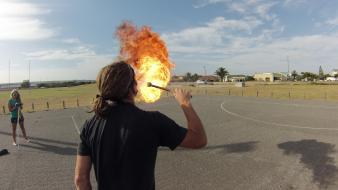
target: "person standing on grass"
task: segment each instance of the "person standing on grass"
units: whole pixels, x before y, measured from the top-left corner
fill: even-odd
[[[26,132],[24,126],[24,118],[22,113],[21,110],[23,107],[23,106],[20,95],[17,89],[13,89],[11,92],[10,96],[10,100],[8,102],[8,108],[11,113],[11,117],[12,133],[13,142],[12,144],[16,146],[17,145],[16,140],[16,129],[18,121],[19,121],[19,125],[23,135],[27,142],[29,142],[29,140],[26,134]]]
[[[125,190],[155,190],[155,181],[154,172],[157,153],[159,146],[169,147],[172,151],[178,146],[196,149],[204,147],[207,143],[207,137],[201,121],[190,103],[190,93],[181,89],[175,89],[172,91],[175,98],[181,107],[187,120],[187,129],[180,126],[167,116],[157,111],[145,111],[138,108],[135,104],[134,99],[138,91],[133,68],[127,63],[120,61],[103,67],[98,75],[96,80],[99,92],[93,108],[95,115],[84,123],[82,131],[80,135],[80,141],[76,160],[75,177],[74,182],[78,190],[86,190],[91,189],[90,176],[91,167],[93,163],[98,189],[101,190],[108,190],[112,189]]]

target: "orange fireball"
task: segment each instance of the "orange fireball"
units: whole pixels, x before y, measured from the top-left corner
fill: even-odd
[[[155,85],[162,87],[166,87],[170,80],[170,76],[171,70],[174,66],[174,64],[170,62],[168,53],[165,42],[161,40],[159,35],[152,31],[150,27],[144,26],[138,30],[135,25],[128,22],[123,22],[119,27],[116,33],[120,41],[121,48],[120,52],[121,56],[125,59],[127,63],[131,64],[134,68],[136,72],[136,79],[138,82],[139,94],[139,98],[144,101],[148,103],[157,101],[160,98],[162,91],[158,89],[149,87],[147,86],[147,82],[150,82]]]

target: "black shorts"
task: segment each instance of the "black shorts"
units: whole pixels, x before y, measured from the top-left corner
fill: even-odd
[[[18,122],[18,118],[11,118],[11,123],[13,124]],[[20,117],[19,121],[20,123],[24,121],[24,117],[22,117],[24,116]]]

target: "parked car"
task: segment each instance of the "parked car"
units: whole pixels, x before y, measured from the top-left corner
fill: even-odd
[[[196,83],[198,85],[203,85],[201,84],[208,85],[213,85],[214,83],[209,81],[197,80]]]
[[[198,80],[197,79],[196,84],[207,84],[207,82],[202,80]]]

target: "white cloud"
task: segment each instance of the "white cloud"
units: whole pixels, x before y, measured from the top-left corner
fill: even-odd
[[[38,16],[49,13],[50,11],[34,4],[21,1],[17,0],[0,0],[0,24],[1,28],[0,33],[0,40],[37,40],[49,38],[57,34],[56,33],[55,30],[48,28],[44,22],[38,18]]]
[[[77,38],[66,38],[68,39],[63,39],[62,42],[66,44],[79,44],[82,42]]]
[[[265,18],[267,20],[271,20],[277,17],[275,16],[277,15],[270,15],[269,12],[272,7],[278,3],[275,2],[271,2],[267,3],[260,4],[255,8],[255,12],[259,15],[260,15],[261,18]]]
[[[41,51],[24,53],[27,57],[27,59],[32,60],[85,60],[89,58],[93,58],[93,57],[97,56],[95,52],[89,48],[84,46],[78,46],[78,47],[70,49],[59,49],[45,50]]]
[[[233,1],[231,0],[200,0],[200,1],[192,7],[197,8],[201,8],[211,4],[221,3],[225,3]]]
[[[289,6],[293,5],[293,6],[302,4],[307,3],[308,0],[285,0],[284,2],[284,6]]]
[[[330,19],[325,22],[325,23],[329,25],[338,26],[338,17],[336,18]]]
[[[189,28],[173,33],[167,33],[163,35],[164,40],[168,43],[169,51],[173,53],[177,57],[178,67],[185,67],[179,63],[189,64],[193,61],[195,65],[202,64],[217,65],[219,66],[223,64],[227,65],[231,64],[231,68],[235,68],[234,72],[240,73],[243,72],[250,73],[266,71],[287,71],[287,66],[285,60],[286,56],[290,57],[292,69],[299,71],[309,71],[314,72],[318,70],[319,65],[325,66],[328,70],[335,68],[338,61],[336,50],[338,49],[338,33],[333,32],[322,34],[303,35],[288,37],[280,37],[285,28],[279,23],[279,19],[276,16],[270,20],[262,18],[262,16],[257,17],[243,14],[242,19],[234,20],[228,20],[222,17],[218,17],[214,19],[202,26]],[[338,25],[338,19],[334,18],[326,21],[325,24]],[[266,13],[268,9],[262,9],[262,15]],[[265,19],[266,23],[262,23]],[[273,14],[268,15],[273,16]]]
[[[275,18],[277,16],[275,15],[270,15],[270,11],[272,7],[279,3],[278,1],[273,0],[238,0],[234,1],[230,0],[205,0],[194,6],[196,8],[200,8],[213,4],[219,4],[221,3],[226,5],[225,8],[230,10],[241,14],[245,16],[258,16],[263,19],[267,20],[271,20]]]
[[[211,28],[213,28],[217,30],[223,30],[246,31],[250,33],[254,29],[258,26],[264,23],[254,17],[246,17],[242,20],[228,20],[223,17],[217,17],[211,22],[207,23],[207,26]]]
[[[336,55],[336,51],[338,48],[338,34],[333,35],[317,35],[299,36],[288,38],[278,39],[268,42],[258,38],[239,38],[233,41],[233,43],[229,46],[224,46],[221,51],[214,51],[210,50],[208,54],[200,54],[206,56],[194,57],[194,59],[202,63],[214,64],[219,66],[222,65],[226,65],[232,69],[236,73],[243,73],[252,74],[256,72],[266,72],[287,71],[287,65],[285,61],[287,55],[289,56],[292,70],[316,72],[320,65],[325,66],[326,72],[336,67],[338,62],[338,58]],[[189,60],[182,60],[184,61],[189,63]],[[261,43],[255,43],[256,40]],[[240,44],[237,48],[238,42]],[[219,47],[213,49],[220,49]]]
[[[241,20],[229,20],[222,17],[217,17],[203,26],[188,28],[183,30],[175,33],[167,33],[162,35],[163,39],[167,42],[171,50],[175,52],[201,52],[206,53],[210,51],[213,52],[218,51],[216,47],[224,47],[225,43],[231,44],[232,43],[239,45],[244,43],[236,36],[233,34],[242,34],[249,35],[258,27],[264,23],[254,17],[246,17]],[[235,38],[239,41],[234,42]]]

